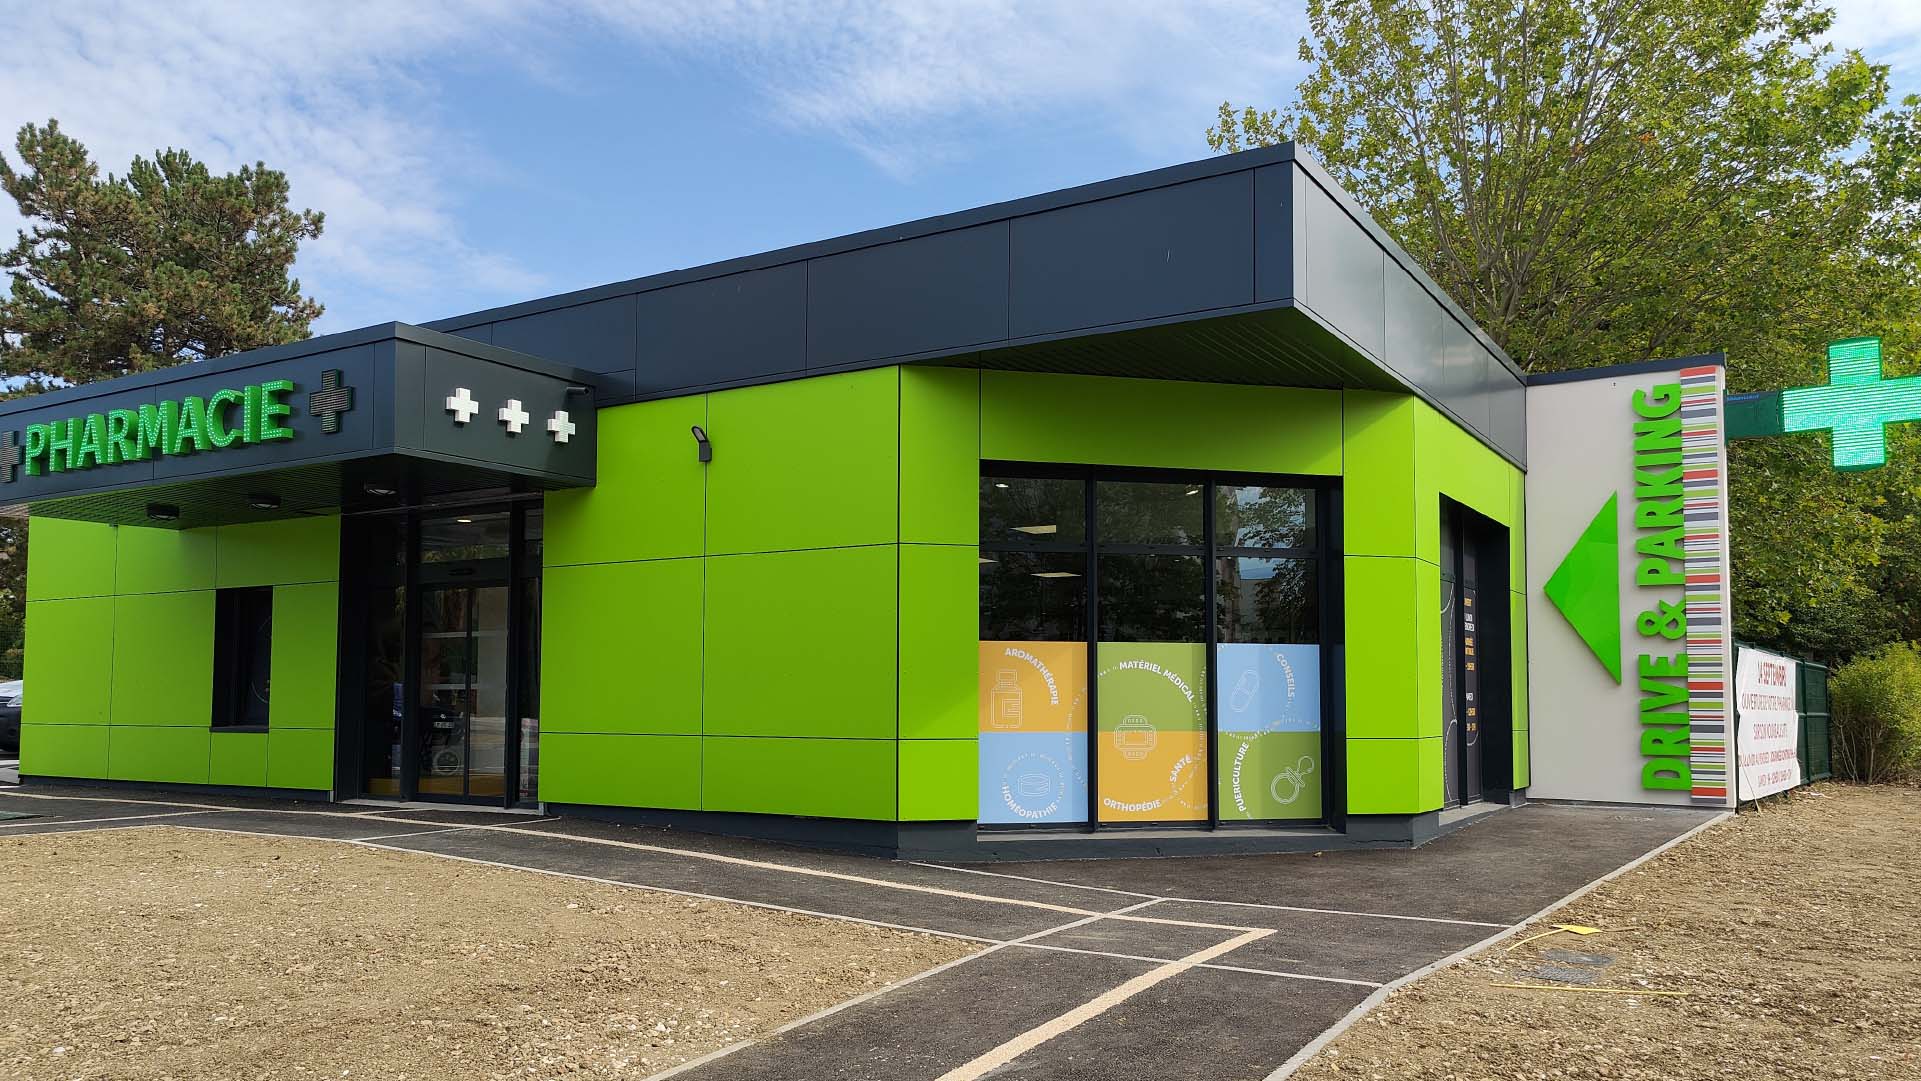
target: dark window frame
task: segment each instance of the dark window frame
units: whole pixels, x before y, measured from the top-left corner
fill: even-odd
[[[1087,646],[1088,821],[1084,823],[976,824],[980,830],[999,832],[1074,829],[1085,831],[1182,828],[1218,830],[1324,827],[1338,832],[1345,826],[1345,745],[1344,646],[1342,478],[1333,476],[1219,470],[1085,465],[982,459],[978,478],[1077,480],[1083,483],[1085,525],[1082,542],[979,540],[980,552],[1048,552],[1085,554],[1084,642]],[[1209,813],[1203,822],[1101,822],[1099,811],[1099,768],[1094,743],[1098,730],[1099,559],[1103,555],[1186,555],[1202,557],[1206,638],[1207,736]],[[1232,557],[1305,559],[1314,561],[1321,684],[1321,814],[1314,818],[1222,821],[1219,811],[1217,665],[1218,629],[1218,560]],[[1201,545],[1159,544],[1103,545],[1100,539],[1096,486],[1098,482],[1202,483],[1203,517]],[[1217,545],[1215,518],[1217,491],[1220,486],[1257,486],[1304,489],[1314,493],[1313,543],[1309,546],[1273,547]]]
[[[268,729],[271,713],[272,645],[274,625],[273,585],[223,588],[215,591],[214,668],[211,729],[226,732],[262,732]],[[256,670],[264,677],[268,695],[255,716],[250,691]],[[263,615],[267,629],[265,640],[259,642],[249,630]]]

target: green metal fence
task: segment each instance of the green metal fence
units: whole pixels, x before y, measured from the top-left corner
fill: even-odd
[[[1810,782],[1832,777],[1831,748],[1831,716],[1829,700],[1829,667],[1811,660],[1798,659],[1797,707],[1800,714],[1799,759],[1803,777]]]

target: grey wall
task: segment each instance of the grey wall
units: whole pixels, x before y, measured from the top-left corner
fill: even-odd
[[[431,327],[599,373],[602,405],[865,367],[928,360],[996,367],[1045,343],[1097,336],[1144,343],[1129,369],[1177,378],[1402,388],[1420,394],[1514,461],[1524,463],[1526,423],[1521,374],[1311,160],[1282,145],[684,271],[678,271],[439,321]],[[1256,378],[1243,358],[1210,366],[1225,337],[1206,325],[1287,309],[1307,314],[1320,332],[1280,329],[1276,352],[1298,355]],[[1129,332],[1168,327],[1177,332],[1127,338]]]

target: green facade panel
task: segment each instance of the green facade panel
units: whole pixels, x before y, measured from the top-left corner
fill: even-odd
[[[21,759],[23,772],[33,775],[86,778],[107,777],[109,728],[103,724],[51,724],[29,723],[21,727]]]
[[[734,737],[709,737],[702,741],[703,804],[708,811],[784,814],[885,821],[896,819],[896,758],[899,742],[892,739],[846,739]]]
[[[1418,400],[1405,395],[1349,390],[1343,394],[1343,548],[1348,556],[1414,556],[1419,548],[1416,518],[1420,507],[1412,464],[1416,455],[1416,417]]]
[[[118,530],[114,593],[130,594],[214,589],[216,581],[217,531],[212,529],[179,530],[122,526]]]
[[[898,774],[899,780],[898,816],[901,821],[975,821],[978,816],[978,748],[975,739],[902,739],[899,744]]]
[[[978,727],[978,629],[979,555],[976,547],[914,545],[900,546],[899,734],[902,739],[973,739]]]
[[[540,792],[542,801],[608,806],[692,810],[701,809],[702,741],[697,735],[669,735],[543,732]]]
[[[1345,674],[1347,729],[1349,740],[1419,737],[1422,719],[1419,647],[1422,640],[1418,580],[1431,568],[1417,560],[1402,557],[1350,556],[1343,561],[1346,625]],[[1442,650],[1437,636],[1433,652],[1437,664]],[[1432,697],[1438,709],[1440,694],[1437,686]]]
[[[1424,739],[1349,739],[1346,744],[1347,762],[1348,814],[1417,814],[1438,809],[1443,802],[1442,783],[1443,740],[1437,737]]]
[[[710,394],[708,429],[715,455],[708,467],[706,552],[713,555],[894,543],[899,537],[899,375],[895,369],[877,369]]]
[[[336,717],[336,679],[338,640],[338,586],[332,582],[275,586],[273,590],[273,632],[270,667],[269,723],[275,729],[308,728],[333,729]]]
[[[268,769],[269,735],[264,732],[237,732],[217,730],[211,733],[208,781],[212,784],[228,786],[260,787],[268,784]]]
[[[698,556],[703,552],[706,506],[706,467],[699,462],[691,427],[708,424],[706,395],[608,408],[597,413],[599,468],[596,487],[547,493],[544,556],[546,566]]]
[[[340,525],[337,517],[317,517],[217,527],[217,585],[221,588],[274,585],[338,580]]]
[[[27,578],[27,596],[35,601],[111,595],[114,591],[115,531],[111,526],[52,518],[35,518],[30,521]]]
[[[267,735],[267,784],[272,788],[318,791],[331,790],[333,783],[333,755],[335,735],[330,729],[270,729]]]
[[[138,594],[115,598],[114,609],[110,723],[116,726],[159,726],[208,728],[212,719],[213,653],[215,594],[209,590],[177,593]]]
[[[109,734],[107,778],[115,780],[192,784],[208,784],[210,763],[210,732],[206,727],[114,726]]]
[[[1324,475],[1340,475],[1342,410],[1339,391],[1013,372],[983,371],[981,456],[986,459]]]
[[[905,542],[975,545],[980,537],[978,507],[982,372],[970,369],[935,367],[900,368],[900,539]]]
[[[707,560],[704,701],[706,734],[713,735],[894,739],[897,734],[897,545],[730,555]]]
[[[701,559],[662,560],[548,567],[543,582],[543,669],[541,711],[543,733],[631,733],[699,735],[701,728],[703,588],[705,568]],[[542,763],[550,780],[555,766],[551,761]]]
[[[1523,728],[1515,731],[1513,737],[1513,757],[1512,766],[1515,789],[1526,788],[1531,782],[1530,751],[1530,738],[1528,729]]]
[[[109,718],[111,680],[103,677],[113,662],[114,597],[87,597],[63,600],[29,600],[26,606],[26,644],[23,677],[34,689],[30,716],[34,725],[105,725]],[[24,759],[23,771],[33,773],[31,752]]]

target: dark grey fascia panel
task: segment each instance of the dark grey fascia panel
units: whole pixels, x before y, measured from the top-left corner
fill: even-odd
[[[21,467],[0,476],[0,512],[186,528],[354,509],[363,502],[364,482],[425,495],[445,494],[454,485],[531,489],[589,486],[595,480],[595,374],[454,336],[396,323],[12,400],[0,407],[0,430],[21,443],[27,425],[126,409],[284,378],[292,383],[289,439],[30,475]],[[456,424],[445,407],[447,396],[464,387],[479,406],[466,424]],[[348,396],[343,410],[317,414],[315,394],[325,395],[329,373]],[[150,501],[177,504],[183,513],[170,523],[147,522],[144,507]],[[512,434],[496,413],[512,400],[529,418],[519,434]],[[545,426],[562,410],[574,427],[562,443]],[[270,509],[247,506],[251,493],[271,494],[279,503]]]
[[[1124,367],[1161,378],[1317,379],[1300,385],[1378,387],[1419,395],[1514,463],[1523,465],[1525,416],[1513,404],[1521,373],[1311,159],[1290,144],[1230,155],[854,235],[441,320],[433,327],[561,359],[588,355],[602,379],[602,404],[678,396],[819,374],[906,363],[960,363],[991,367],[1102,357],[1089,371]],[[1205,323],[1296,307],[1306,320],[1243,320],[1225,331]],[[1271,363],[1250,362],[1244,346],[1254,339],[1296,351]],[[1151,338],[1164,357],[1124,356]],[[1108,337],[1117,341],[1071,347],[1065,339]],[[636,358],[630,372],[615,367],[626,354]],[[511,343],[501,336],[509,326],[522,331]]]

